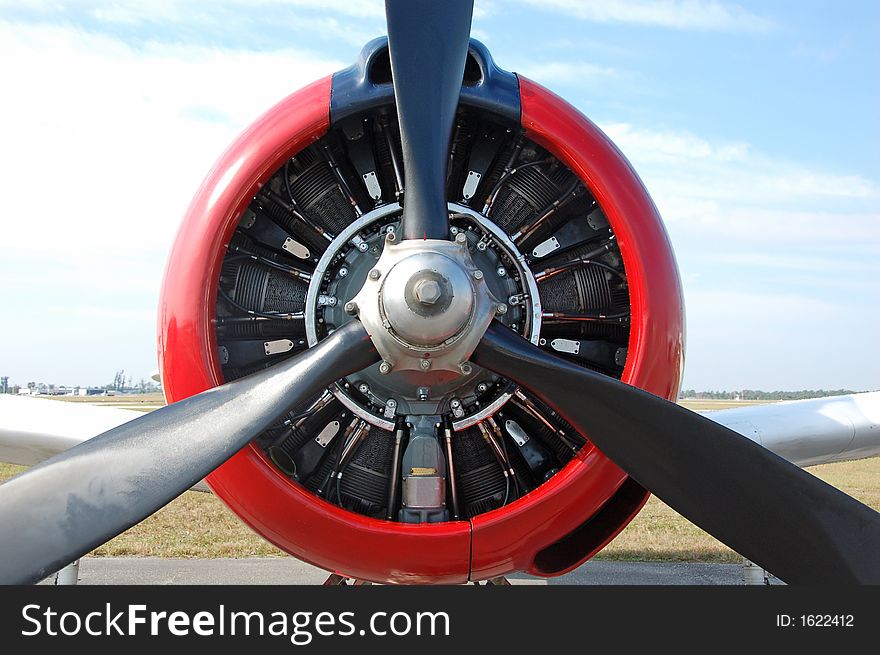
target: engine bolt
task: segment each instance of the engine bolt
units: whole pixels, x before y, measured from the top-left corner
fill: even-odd
[[[442,290],[437,281],[430,279],[418,281],[414,289],[414,294],[419,302],[423,305],[434,305],[440,298],[442,294]]]
[[[381,272],[377,269],[372,269],[369,273],[368,275],[369,279],[374,281],[379,279],[381,276]]]
[[[488,387],[485,383],[481,383],[477,385],[477,391],[480,393],[484,393],[487,391]]]
[[[379,365],[378,369],[380,374],[385,375],[389,374],[392,369],[392,365],[386,361],[382,361]]]
[[[473,271],[472,275],[475,280],[482,280],[484,276],[483,272],[480,269]]]
[[[498,303],[496,306],[496,313],[500,315],[502,315],[506,314],[508,310],[508,306],[506,304],[502,303]]]
[[[386,406],[390,408],[396,408],[398,403],[397,402],[394,398],[389,398],[386,402]]]
[[[366,395],[369,391],[369,386],[365,383],[360,383],[362,384],[358,385],[358,389],[361,393]]]
[[[348,270],[346,267],[342,267],[341,269],[340,267],[338,274],[340,277],[344,277],[348,275]]]
[[[358,244],[357,249],[361,252],[365,252],[369,249],[369,244],[365,242],[362,242]]]
[[[460,400],[456,399],[454,399],[450,401],[450,406],[454,409],[458,408],[462,405],[461,404]]]
[[[500,268],[497,268],[496,272],[498,276],[504,278],[507,274],[506,269],[502,267],[498,267]]]
[[[421,361],[420,359],[420,366],[421,370],[426,371],[430,369],[431,365],[431,364],[430,360],[426,359],[422,359]]]
[[[455,241],[460,244],[462,244],[466,243],[467,239],[466,235],[462,232],[459,232],[455,237]]]
[[[482,252],[486,250],[487,246],[486,242],[482,241],[478,241],[476,245],[477,249]]]
[[[344,310],[347,314],[352,315],[356,314],[358,311],[358,307],[355,302],[349,301],[344,306]]]
[[[396,236],[395,232],[389,230],[386,234],[386,241],[391,243],[396,241]]]
[[[467,362],[463,362],[459,367],[460,370],[463,375],[469,375],[471,374],[473,369],[472,368],[471,364]]]

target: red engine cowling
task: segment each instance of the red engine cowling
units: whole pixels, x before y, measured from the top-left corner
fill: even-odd
[[[554,251],[584,254],[604,234],[615,275],[557,277],[552,290],[544,284],[539,294],[546,310],[523,329],[536,342],[572,358],[566,344],[607,343],[618,346],[607,363],[581,357],[579,361],[670,400],[677,395],[683,362],[683,302],[676,264],[660,216],[636,173],[612,142],[576,109],[540,85],[497,69],[483,47],[472,41],[450,162],[450,201],[460,200],[462,210],[483,196],[487,201],[481,214],[532,249],[521,258],[532,270],[554,261]],[[251,287],[261,293],[226,284],[245,285],[232,251],[261,255],[263,261],[320,268],[316,252],[349,223],[372,214],[359,208],[372,202],[379,213],[387,217],[403,186],[394,165],[395,130],[386,47],[382,40],[369,44],[357,65],[290,95],[251,125],[224,153],[200,187],[182,223],[166,269],[159,314],[159,356],[167,402],[177,401],[273,362],[266,331],[225,333],[227,300],[233,309],[254,301],[262,311],[271,298],[290,313],[315,295],[289,285],[275,288],[268,274]],[[461,519],[424,524],[386,520],[375,504],[340,491],[334,504],[268,454],[267,444],[283,438],[280,431],[243,449],[207,478],[214,492],[255,531],[280,548],[312,564],[356,578],[391,583],[461,583],[523,570],[542,577],[563,574],[588,559],[619,533],[643,505],[649,494],[586,440],[573,455],[509,502],[493,496],[475,501]],[[241,233],[260,219],[272,229],[289,227],[283,208],[300,218],[304,233],[291,233],[300,259]],[[565,301],[582,310],[603,302],[628,304],[626,320],[606,329],[566,319]],[[341,417],[359,417],[381,441],[384,423],[357,404],[364,398],[339,387]],[[254,341],[265,344],[267,359],[231,366],[232,349]],[[582,220],[584,211],[597,218],[589,225],[597,233],[571,237],[561,220]],[[544,177],[516,178],[516,158],[527,158]],[[502,413],[510,403],[511,392],[475,406]],[[285,336],[293,352],[308,340],[296,330]],[[458,435],[480,428],[463,418]],[[372,140],[366,150],[356,143],[365,131]],[[565,192],[547,205],[557,184]],[[304,314],[321,330],[313,308]],[[568,244],[568,238],[585,239],[582,246]],[[557,416],[543,419],[558,428]],[[568,193],[580,199],[561,203]]]

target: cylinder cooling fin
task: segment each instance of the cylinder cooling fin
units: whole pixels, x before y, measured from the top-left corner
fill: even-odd
[[[252,528],[289,553],[323,568],[378,582],[462,582],[523,570],[551,576],[572,568],[606,544],[639,509],[647,494],[552,409],[524,390],[464,360],[455,371],[433,366],[426,352],[426,367],[384,371],[381,363],[343,379],[281,417],[206,479],[216,494]],[[356,65],[290,95],[247,129],[217,162],[192,202],[169,259],[161,299],[159,351],[166,398],[172,402],[272,366],[313,345],[355,317],[347,308],[398,230],[406,189],[386,42],[368,43]],[[472,40],[450,146],[446,180],[450,241],[464,250],[497,305],[494,317],[538,346],[571,362],[669,398],[677,392],[683,344],[680,284],[662,223],[642,184],[620,153],[592,123],[549,91],[496,67],[484,46]],[[418,292],[430,301],[435,292],[428,274]]]
[[[374,518],[412,521],[408,489],[428,489],[434,482],[411,477],[402,457],[416,437],[415,416],[432,418],[438,444],[447,425],[452,438],[439,466],[415,467],[436,470],[443,483],[436,509],[449,520],[469,519],[503,507],[539,487],[561,470],[588,442],[551,409],[502,378],[474,366],[461,376],[410,372],[386,374],[378,364],[340,382],[310,406],[294,408],[257,440],[272,463],[290,480],[339,507]],[[228,381],[270,366],[310,346],[352,318],[346,308],[376,264],[388,236],[398,228],[406,188],[400,165],[400,137],[393,103],[385,103],[335,122],[324,136],[288,159],[264,184],[240,218],[224,258],[217,289],[216,340],[224,380]],[[449,156],[447,191],[451,240],[462,234],[472,258],[495,297],[504,300],[505,310],[497,319],[544,348],[579,365],[619,379],[626,364],[629,335],[629,292],[625,268],[613,231],[590,188],[559,159],[525,135],[521,127],[502,115],[486,109],[462,106],[457,116]],[[403,427],[403,443],[394,457],[395,434]]]

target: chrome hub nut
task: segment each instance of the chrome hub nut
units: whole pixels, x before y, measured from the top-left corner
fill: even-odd
[[[381,256],[374,269],[379,275],[368,275],[364,285],[352,301],[357,305],[359,315],[383,359],[397,371],[415,370],[425,374],[448,370],[462,376],[460,364],[469,358],[495,314],[498,302],[473,273],[480,271],[471,259],[466,243],[441,240],[405,240],[398,243],[386,243]]]
[[[414,287],[415,296],[422,305],[434,305],[440,299],[441,293],[441,288],[439,283],[432,279],[422,279],[417,282]]]

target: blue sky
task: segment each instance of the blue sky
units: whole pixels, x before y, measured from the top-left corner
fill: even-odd
[[[730,2],[714,0],[477,0],[473,35],[487,43],[500,66],[520,72],[562,94],[610,134],[639,171],[667,223],[684,281],[688,316],[688,359],[684,385],[698,389],[773,388],[880,388],[880,125],[880,2]],[[166,253],[185,207],[208,168],[232,138],[271,104],[306,83],[352,62],[364,41],[385,31],[380,0],[224,0],[196,3],[181,0],[49,2],[0,0],[0,79],[5,97],[0,109],[0,186],[4,197],[3,256],[0,260],[0,372],[17,382],[106,383],[122,367],[136,380],[155,369],[155,310]]]

